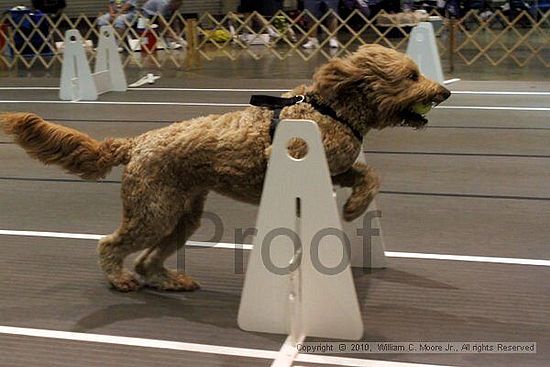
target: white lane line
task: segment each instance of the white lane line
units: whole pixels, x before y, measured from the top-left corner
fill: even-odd
[[[543,266],[550,267],[550,260],[529,259],[521,258],[510,258],[498,257],[480,256],[458,255],[437,254],[421,253],[397,252],[385,251],[386,256],[391,257],[414,259],[437,260],[462,261],[467,262],[497,263],[502,264],[527,265],[538,266]]]
[[[457,82],[461,80],[460,78],[454,78],[446,80],[442,83],[445,85],[451,84]]]
[[[550,111],[550,107],[530,107],[498,106],[437,106],[436,109],[446,109],[469,110],[496,110],[517,111]]]
[[[251,105],[247,103],[224,103],[190,102],[154,102],[132,101],[128,102],[120,101],[71,101],[45,100],[39,101],[27,100],[23,101],[9,100],[0,100],[0,104],[66,104],[97,105],[148,105],[171,106],[196,106],[200,107],[204,106],[223,107],[250,107]],[[501,106],[437,106],[436,109],[457,109],[462,110],[466,109],[473,110],[496,110],[519,111],[550,111],[550,107],[523,107]]]
[[[209,92],[273,92],[282,93],[290,91],[290,89],[260,89],[238,88],[188,88],[156,87],[147,87],[145,88],[128,88],[129,91],[176,91]],[[463,91],[452,91],[452,94],[479,95],[508,95],[512,96],[517,95],[549,96],[550,92],[540,91],[475,91],[465,90]],[[35,87],[0,87],[0,90],[6,91],[15,90],[59,90],[59,87],[42,87],[39,86]],[[455,82],[455,79],[450,79],[444,83],[450,83]]]
[[[57,232],[30,231],[9,230],[0,230],[0,235],[16,236],[35,237],[56,238],[75,239],[94,240],[98,240],[104,237],[104,235],[88,234],[69,233]]]
[[[59,90],[59,87],[58,87],[36,86],[34,87],[0,87],[0,90],[6,91],[17,90],[34,90],[38,91],[43,90]]]
[[[469,262],[494,263],[520,265],[542,266],[550,267],[550,260],[540,259],[513,258],[484,256],[457,255],[404,252],[385,251],[386,256],[390,257],[414,259],[458,261]],[[22,231],[16,230],[0,230],[0,235],[34,237],[58,238],[92,240],[98,240],[104,237],[103,235],[54,232]],[[241,250],[252,250],[252,244],[218,243],[209,242],[188,241],[187,246],[196,247]]]
[[[514,91],[516,92],[510,91],[452,91],[452,94],[476,95],[508,95],[512,96],[519,95],[544,96],[550,96],[550,92],[542,92],[520,91]]]
[[[40,338],[86,342],[126,346],[200,353],[248,358],[269,359],[275,359],[279,351],[257,349],[232,347],[215,345],[169,341],[165,340],[118,336],[71,332],[54,330],[16,327],[6,326],[0,326],[0,334],[34,337]],[[444,367],[439,365],[398,362],[329,356],[312,354],[298,354],[295,361],[303,363],[324,364],[330,364],[344,366],[371,367]]]
[[[147,87],[145,88],[129,88],[129,90],[134,91],[177,91],[208,92],[261,92],[273,92],[282,93],[289,92],[291,89],[260,89],[238,88],[174,88],[168,87],[164,88],[160,87]]]
[[[79,104],[84,105],[150,105],[173,106],[204,106],[227,107],[248,107],[251,105],[247,103],[213,103],[191,102],[155,102],[133,101],[126,102],[124,101],[75,101],[45,100],[38,101],[28,100],[23,101],[5,100],[0,100],[0,104],[71,104],[75,105]]]
[[[231,88],[183,88],[161,87],[151,87],[139,88],[129,87],[128,90],[131,91],[184,91],[201,92],[280,92],[282,93],[290,91],[290,89],[273,89]],[[59,87],[42,87],[39,86],[35,87],[0,87],[0,90],[10,91],[11,90],[59,90]]]
[[[205,242],[193,241],[189,241],[185,244],[194,247],[213,248],[222,249],[245,250],[252,250],[253,246],[253,245],[249,244],[245,244],[223,243]]]

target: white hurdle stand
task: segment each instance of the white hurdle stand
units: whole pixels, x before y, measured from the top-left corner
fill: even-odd
[[[110,26],[101,26],[99,34],[99,40],[98,44],[95,71],[92,75],[91,69],[86,57],[82,38],[78,30],[68,30],[65,35],[65,47],[60,86],[60,99],[73,101],[82,100],[96,100],[100,94],[112,91],[120,91],[122,92],[127,90],[127,84],[115,37],[113,28]]]
[[[406,53],[410,57],[412,58],[419,67],[420,71],[428,78],[442,84],[444,83],[444,76],[438,51],[433,25],[428,22],[421,22],[412,29]]]
[[[345,242],[324,149],[317,124],[308,120],[283,120],[278,128],[272,146],[272,153],[267,170],[257,222],[257,233],[249,259],[238,316],[238,324],[242,329],[250,331],[287,334],[287,338],[272,366],[291,366],[298,352],[296,346],[308,336],[356,340],[363,336],[363,324],[350,266],[349,246],[344,246]],[[300,160],[290,157],[287,151],[287,144],[294,137],[303,139],[308,145],[308,154]]]

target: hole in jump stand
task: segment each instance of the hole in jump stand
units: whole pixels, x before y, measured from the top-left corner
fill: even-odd
[[[296,160],[302,160],[307,156],[309,150],[308,145],[304,139],[294,137],[290,139],[286,145],[287,149],[287,154],[292,158]]]

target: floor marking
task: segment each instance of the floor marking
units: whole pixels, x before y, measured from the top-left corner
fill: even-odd
[[[403,151],[391,151],[371,150],[367,150],[363,153],[370,154],[393,155],[417,155],[440,156],[447,156],[470,157],[479,157],[502,158],[544,158],[542,159],[550,158],[550,155],[521,154],[511,154],[489,153],[471,153],[449,152],[443,152]]]
[[[550,96],[550,92],[541,92],[519,91],[515,91],[517,92],[509,91],[452,91],[452,94],[473,95],[508,95],[513,96],[518,95],[541,96]]]
[[[384,190],[380,190],[378,194],[387,195],[423,196],[455,198],[474,198],[479,199],[502,200],[536,201],[550,201],[550,197],[521,196],[517,195],[498,195],[482,194],[442,192],[414,192],[406,191]],[[68,178],[43,178],[21,177],[4,177],[0,176],[0,181],[39,182],[75,183],[80,184],[112,184],[121,185],[121,180],[102,180],[96,181]]]
[[[73,239],[94,240],[98,240],[106,236],[103,235],[91,234],[68,233],[58,232],[27,231],[10,230],[0,230],[0,235],[17,236],[35,237],[58,238]]]
[[[405,191],[383,190],[378,191],[380,194],[393,195],[418,196],[432,196],[436,197],[459,198],[473,198],[484,199],[507,200],[512,200],[535,201],[550,201],[550,197],[519,196],[517,195],[498,195],[482,194],[460,193],[431,192],[409,192]]]
[[[497,257],[479,256],[457,255],[438,254],[418,253],[385,251],[386,256],[399,258],[418,259],[446,260],[453,261],[475,262],[504,264],[523,265],[541,266],[550,267],[550,260],[527,259],[521,258],[511,258]]]
[[[455,129],[476,130],[474,129],[481,130],[526,130],[541,131],[550,130],[550,127],[526,127],[504,126],[467,126],[451,125],[447,126],[439,125],[429,125],[425,127],[428,129]],[[66,121],[71,121],[70,119]],[[58,120],[61,121],[63,120]]]
[[[443,85],[446,85],[451,84],[457,82],[461,80],[460,78],[453,78],[451,79],[445,80],[443,81]]]
[[[44,329],[26,328],[6,326],[0,326],[0,334],[73,341],[86,342],[105,344],[169,350],[250,358],[267,359],[275,359],[279,351],[224,346],[194,343],[142,338],[83,333]],[[439,365],[399,362],[330,356],[326,355],[308,354],[298,354],[296,361],[301,363],[324,364],[330,364],[343,366],[372,367],[444,367]]]
[[[474,110],[495,110],[516,111],[550,111],[550,107],[523,107],[501,106],[438,106],[435,108],[443,109]]]
[[[442,260],[455,261],[474,262],[524,265],[541,266],[550,267],[550,260],[538,259],[514,258],[483,256],[455,255],[443,254],[418,253],[406,252],[386,251],[385,254],[389,257],[432,260]],[[11,236],[37,237],[75,239],[92,240],[98,240],[104,237],[103,235],[54,232],[26,231],[14,230],[0,230],[0,235]],[[210,242],[188,241],[187,245],[191,247],[226,249],[243,250],[251,250],[253,245],[249,244],[218,243]]]
[[[180,88],[164,87],[166,88],[158,87],[148,87],[144,88],[129,88],[129,90],[134,91],[181,91],[204,92],[267,92],[282,93],[289,92],[291,89],[260,89],[238,88]]]
[[[181,91],[204,92],[273,92],[282,93],[289,92],[291,89],[273,89],[231,88],[184,88],[162,87],[141,87],[137,88],[133,87],[129,87],[128,90],[131,91]],[[42,87],[39,86],[35,87],[0,87],[0,90],[59,90],[59,87]]]
[[[282,93],[289,92],[291,89],[272,89],[250,88],[187,88],[165,87],[145,87],[143,88],[128,88],[129,91],[177,91],[208,92],[267,92]],[[512,96],[517,95],[542,96],[550,96],[550,92],[542,91],[483,91],[462,90],[458,91],[451,91],[452,94],[473,95],[508,95]],[[49,90],[59,90],[59,87],[38,86],[34,87],[0,87],[0,90]],[[460,80],[451,79],[444,82],[448,84]]]
[[[224,107],[250,107],[251,105],[247,103],[218,103],[196,102],[152,102],[132,101],[128,102],[118,101],[75,101],[45,100],[38,101],[28,100],[23,101],[11,100],[0,100],[0,104],[71,104],[75,105],[79,104],[84,105],[144,105],[177,106],[201,106]],[[521,107],[499,106],[437,106],[436,109],[457,109],[462,110],[466,109],[479,110],[496,110],[519,111],[550,111],[550,107]]]
[[[77,104],[86,105],[149,105],[156,106],[154,105],[165,106],[201,106],[224,107],[250,107],[251,105],[247,103],[213,103],[191,102],[154,102],[132,101],[128,102],[120,101],[75,101],[47,100],[36,101],[30,100],[21,101],[7,100],[0,100],[0,103],[7,104],[66,104],[79,105]]]
[[[8,91],[15,90],[13,91],[22,90],[37,90],[35,91],[44,90],[59,90],[59,87],[39,86],[36,86],[32,87],[0,87],[0,90],[7,91]]]

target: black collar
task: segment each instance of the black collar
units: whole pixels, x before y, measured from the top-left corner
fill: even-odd
[[[348,127],[359,142],[362,142],[363,138],[362,134],[347,120],[341,117],[329,106],[323,103],[313,94],[308,94],[304,95],[298,95],[290,98],[278,97],[263,95],[251,95],[250,105],[267,108],[274,111],[274,115],[272,119],[270,130],[270,134],[272,139],[276,128],[280,120],[280,113],[283,108],[301,103],[307,103],[320,113],[330,117]]]

